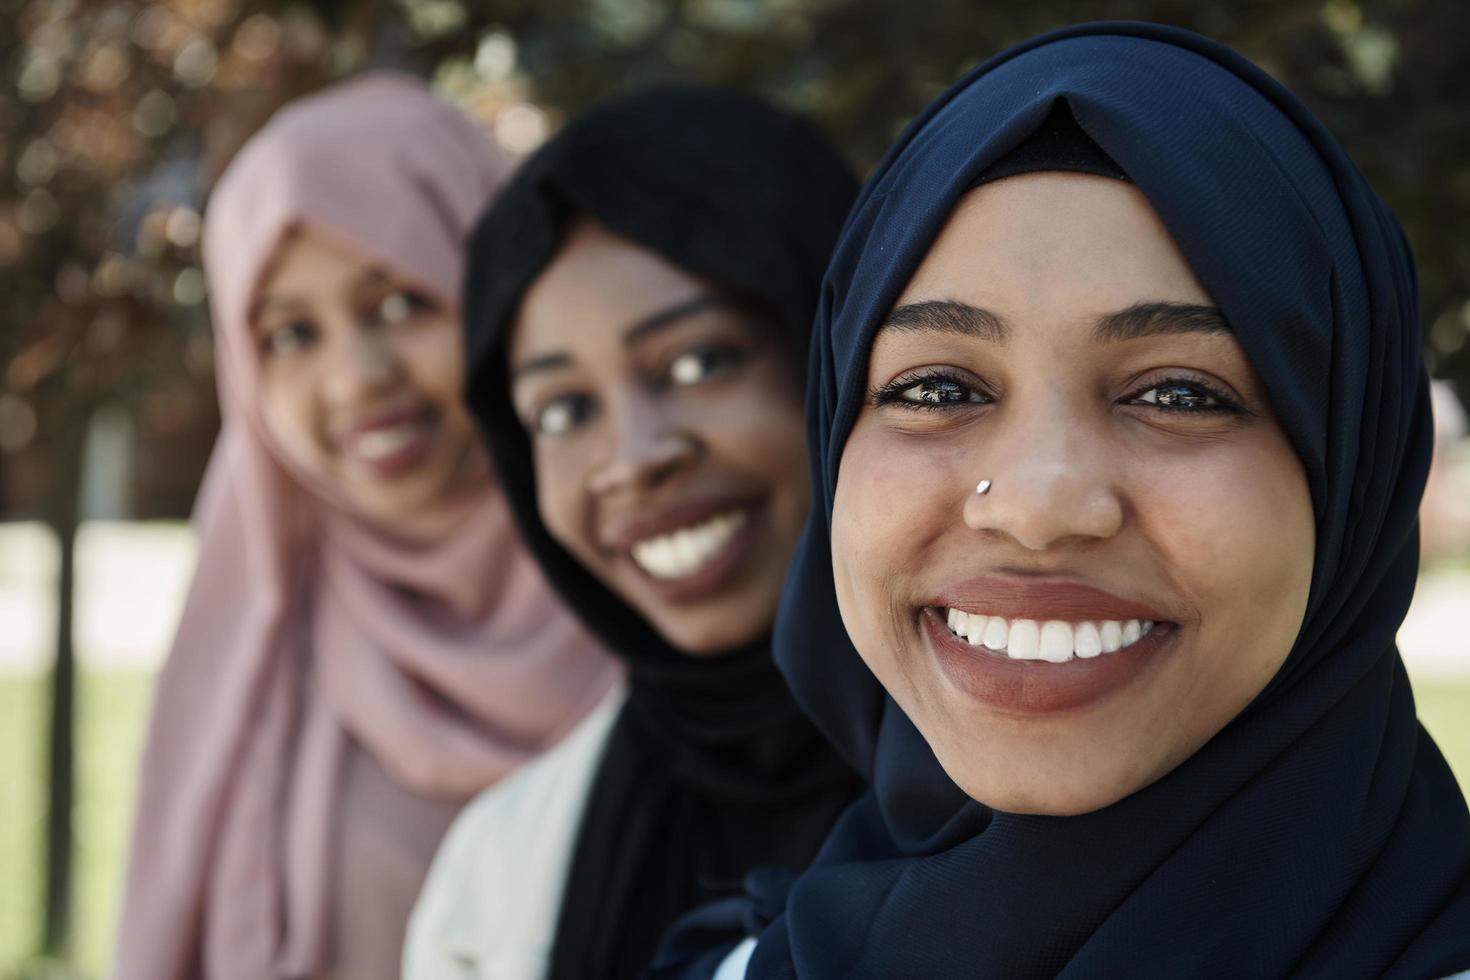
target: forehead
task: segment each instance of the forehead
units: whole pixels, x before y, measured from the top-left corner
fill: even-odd
[[[380,275],[364,256],[308,226],[300,226],[288,233],[273,254],[261,280],[260,299],[325,297],[335,295],[367,278]]]
[[[1011,314],[1080,312],[1099,313],[1123,308],[1142,300],[1206,303],[1209,297],[1143,194],[1133,185],[1112,178],[1070,173],[1042,172],[1010,177],[980,186],[962,197],[902,294],[899,303],[936,298],[955,299]]]
[[[574,224],[559,252],[529,287],[519,307],[510,345],[511,363],[547,351],[620,344],[622,333],[631,326],[690,298],[706,288],[704,282],[660,256],[585,219]]]

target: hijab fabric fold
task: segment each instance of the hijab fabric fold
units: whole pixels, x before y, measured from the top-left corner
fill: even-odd
[[[1394,641],[1417,578],[1417,509],[1429,459],[1431,434],[1412,259],[1397,222],[1332,137],[1292,94],[1230,49],[1185,31],[1150,24],[1100,23],[1051,32],[1002,53],[970,73],[917,117],[872,175],[849,217],[826,278],[812,349],[807,421],[816,507],[793,564],[776,632],[776,657],[803,706],[869,780],[872,789],[843,815],[814,864],[798,881],[754,880],[745,912],[764,907],[772,918],[749,963],[749,978],[1330,977],[1432,978],[1470,968],[1470,824],[1461,792],[1434,743],[1416,721],[1413,695]],[[1245,348],[1306,471],[1316,519],[1316,557],[1305,620],[1291,653],[1266,690],[1203,748],[1159,781],[1097,812],[1069,818],[1005,814],[968,799],[945,774],[920,734],[867,670],[844,633],[833,590],[830,533],[834,488],[845,442],[861,406],[872,336],[964,193],[989,166],[1019,145],[1063,102],[1085,132],[1145,194]]]
[[[439,540],[416,541],[356,514],[327,476],[288,460],[265,427],[250,306],[278,246],[296,229],[309,228],[454,307],[465,233],[478,210],[505,178],[509,165],[469,120],[408,76],[372,74],[291,104],[245,145],[209,201],[204,247],[214,321],[224,422],[196,507],[199,561],[171,654],[157,682],[114,972],[120,980],[307,977],[364,963],[393,976],[407,911],[443,830],[461,803],[561,737],[617,681],[618,667],[554,600],[534,563],[519,544],[506,504],[483,459],[476,460],[480,478],[455,502],[456,530]]]
[[[758,865],[804,867],[835,816],[856,792],[855,777],[796,706],[770,656],[769,638],[712,658],[693,658],[673,647],[551,538],[537,511],[531,447],[510,402],[506,352],[521,297],[557,253],[573,221],[584,215],[677,266],[773,310],[797,357],[805,349],[822,269],[856,187],[848,170],[810,126],[749,97],[717,91],[657,89],[610,101],[576,118],[523,166],[480,223],[472,239],[465,293],[468,357],[467,398],[483,430],[518,525],[548,578],[572,609],[629,666],[630,694],[604,751],[577,839],[555,938],[550,978],[628,978],[642,972],[664,927],[695,903],[736,891],[745,872]]]

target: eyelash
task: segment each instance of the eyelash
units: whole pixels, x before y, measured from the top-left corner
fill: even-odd
[[[994,400],[988,394],[976,390],[973,383],[959,374],[936,368],[926,368],[905,374],[873,390],[870,394],[870,401],[876,407],[892,405],[911,410],[932,411],[986,404]],[[932,402],[912,401],[903,397],[904,393],[925,383],[952,385],[972,394],[979,394],[985,400],[978,402],[967,399],[953,402]]]
[[[1238,416],[1248,414],[1246,409],[1217,386],[1198,378],[1186,376],[1174,376],[1152,382],[1136,390],[1127,400],[1129,404],[1143,404],[1157,411],[1175,414],[1219,415]],[[1216,404],[1205,406],[1165,406],[1157,401],[1150,403],[1141,401],[1142,396],[1151,392],[1156,392],[1167,388],[1188,389],[1193,392],[1192,398],[1202,396],[1213,400]]]
[[[385,292],[378,298],[366,304],[358,315],[363,324],[383,326],[407,321],[424,314],[437,311],[437,304],[430,297],[409,288],[394,288]],[[311,318],[301,318],[277,326],[260,338],[260,349],[264,356],[284,356],[319,339],[319,330]],[[390,301],[395,299],[401,302],[402,310],[396,317],[386,315],[385,308]],[[290,345],[283,348],[277,346],[278,338],[293,338],[282,342]]]
[[[746,364],[752,353],[733,344],[714,342],[690,347],[669,360],[659,373],[658,387],[689,387],[701,385],[724,376]],[[548,437],[564,435],[590,418],[597,410],[596,401],[585,394],[572,393],[551,398],[534,412],[529,427],[533,433]],[[576,415],[568,428],[558,432],[549,432],[543,424],[550,410],[564,405]],[[678,379],[679,366],[687,358],[695,358],[701,372],[700,376],[687,379]]]
[[[397,287],[386,291],[374,301],[368,304],[363,315],[363,320],[381,324],[391,324],[401,322],[436,310],[436,304],[431,298],[412,289],[401,287]],[[389,315],[388,304],[395,299],[400,301],[403,308],[397,316]]]
[[[731,344],[715,342],[696,345],[682,352],[670,360],[661,372],[664,383],[674,386],[699,384],[723,375],[740,367],[749,359],[749,352]],[[687,358],[695,359],[701,372],[698,378],[680,379],[675,376]]]
[[[892,405],[906,410],[937,411],[971,407],[993,403],[993,397],[960,374],[942,369],[928,368],[900,376],[870,392],[870,403],[876,407]],[[1192,376],[1171,376],[1153,381],[1136,389],[1122,400],[1124,404],[1141,404],[1167,414],[1216,415],[1248,415],[1247,410],[1217,386]],[[980,395],[979,401],[969,398],[960,401],[928,402],[908,400],[903,394],[925,383],[952,385],[971,395]],[[1213,398],[1215,405],[1165,406],[1156,402],[1141,402],[1142,395],[1166,388],[1190,389],[1193,397]]]

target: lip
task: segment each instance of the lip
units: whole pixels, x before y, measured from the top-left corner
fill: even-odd
[[[1021,715],[1046,715],[1082,708],[1102,700],[1124,688],[1164,658],[1174,646],[1180,629],[1174,623],[1162,623],[1128,648],[1089,659],[1074,658],[1061,664],[1030,660],[1013,660],[1000,653],[973,646],[952,634],[931,606],[920,612],[921,628],[942,672],[951,685],[970,698],[999,711]]]
[[[1070,622],[1135,619],[1169,623],[1170,616],[1140,601],[1124,598],[1096,587],[1073,581],[1050,579],[1034,579],[989,575],[968,579],[948,586],[924,605],[1013,619],[1056,620]]]
[[[337,429],[333,434],[333,440],[338,450],[345,450],[355,438],[378,430],[428,418],[433,412],[428,406],[418,405],[384,410],[357,420],[349,425]]]
[[[396,477],[416,469],[428,459],[433,448],[437,415],[428,405],[383,412],[367,417],[340,431],[335,440],[337,451],[354,465],[384,479]],[[372,433],[402,425],[412,425],[417,430],[409,441],[396,451],[384,456],[369,458],[354,452],[353,445],[356,440]]]
[[[759,538],[765,519],[764,501],[743,497],[722,497],[683,502],[660,510],[656,513],[637,516],[618,523],[603,536],[603,545],[616,551],[619,560],[626,563],[638,577],[642,585],[665,602],[673,604],[689,604],[709,598],[723,589],[741,568]],[[722,549],[695,572],[681,579],[659,579],[646,572],[632,557],[631,550],[634,543],[701,523],[715,516],[733,510],[743,510],[747,516],[745,523]]]
[[[702,523],[721,513],[739,509],[753,512],[762,509],[761,500],[747,496],[724,495],[683,501],[652,511],[646,511],[609,523],[599,536],[602,546],[611,550],[627,552],[638,542]]]

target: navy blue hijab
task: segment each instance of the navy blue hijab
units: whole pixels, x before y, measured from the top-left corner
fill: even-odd
[[[927,109],[892,148],[861,192],[828,270],[811,353],[807,422],[816,508],[793,564],[777,629],[776,656],[800,703],[870,782],[872,790],[843,815],[813,866],[798,879],[753,878],[755,908],[773,915],[750,962],[750,978],[1280,977],[1437,977],[1470,967],[1470,822],[1459,786],[1421,725],[1394,640],[1417,579],[1417,511],[1432,446],[1413,263],[1399,225],[1332,137],[1293,95],[1231,50],[1187,32],[1152,24],[1085,24],[1033,39],[982,64]],[[1247,709],[1193,756],[1161,780],[1100,811],[1067,818],[1002,814],[967,798],[945,774],[917,729],[877,683],[845,636],[834,595],[829,536],[839,461],[865,392],[868,353],[875,331],[976,175],[1029,136],[1060,103],[1145,194],[1243,344],[1307,473],[1317,524],[1313,579],[1302,632],[1277,676]],[[682,933],[685,953],[712,917]]]

